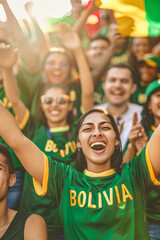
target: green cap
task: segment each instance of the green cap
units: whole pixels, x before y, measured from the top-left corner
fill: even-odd
[[[156,67],[160,68],[160,57],[152,55],[153,54],[145,54],[140,62],[144,62],[148,65],[152,67]]]
[[[160,79],[154,81],[150,84],[149,85],[146,89],[145,93],[147,98],[148,100],[148,98],[153,91],[159,88],[160,88]]]

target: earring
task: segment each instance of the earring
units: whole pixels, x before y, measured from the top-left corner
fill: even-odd
[[[80,152],[80,148],[77,144],[76,147],[78,151],[79,152]]]

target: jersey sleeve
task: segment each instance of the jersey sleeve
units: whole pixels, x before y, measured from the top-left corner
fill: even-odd
[[[146,146],[139,155],[134,158],[130,161],[129,166],[131,167],[133,175],[137,183],[141,189],[142,191],[146,191],[146,189],[151,185],[149,184],[160,185],[160,182],[156,179],[151,162],[149,155],[148,148],[148,146]]]
[[[57,162],[48,157],[44,154],[44,169],[43,180],[42,185],[37,181],[33,178],[33,182],[34,188],[36,192],[39,196],[45,196],[49,198],[60,198],[63,190],[64,185],[64,181],[66,180],[69,173],[71,171],[71,167],[66,165],[62,163]]]

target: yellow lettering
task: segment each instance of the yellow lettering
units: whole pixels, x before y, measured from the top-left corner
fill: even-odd
[[[46,153],[47,152],[51,152],[53,147],[53,141],[51,140],[47,140],[47,142],[45,148]]]
[[[102,208],[102,196],[100,192],[98,194],[98,204],[99,208]]]
[[[119,192],[118,188],[119,187],[115,186],[115,189],[118,203],[121,203]]]
[[[122,190],[123,202],[126,202],[126,198],[130,198],[131,201],[133,198],[130,193],[126,186],[123,184],[122,185]]]
[[[103,194],[105,198],[108,205],[113,205],[113,188],[110,188],[110,200],[108,197],[105,191],[103,191]]]
[[[86,202],[86,193],[87,192],[81,191],[78,196],[78,204],[80,207],[84,207],[84,206]],[[81,197],[83,194],[82,200],[81,202]]]
[[[76,204],[76,198],[75,200],[76,196],[76,191],[74,190],[70,190],[70,204],[71,206],[75,206]]]
[[[89,192],[88,203],[88,207],[91,208],[96,208],[96,205],[94,205],[90,202],[92,202],[92,192]]]
[[[76,145],[74,141],[68,143],[72,152],[73,153],[74,153],[76,149]]]
[[[68,155],[69,153],[69,143],[66,143],[65,146],[65,155]]]
[[[53,150],[54,154],[56,151],[57,153],[59,149],[57,147],[57,143],[56,145],[53,141]]]
[[[61,149],[60,152],[61,157],[63,157],[64,159],[65,155],[64,150]]]

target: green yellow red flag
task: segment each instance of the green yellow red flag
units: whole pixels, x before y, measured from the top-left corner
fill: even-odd
[[[114,12],[118,25],[120,33],[125,36],[141,37],[150,36],[160,36],[160,0],[101,0],[101,3],[100,8],[112,9]]]

